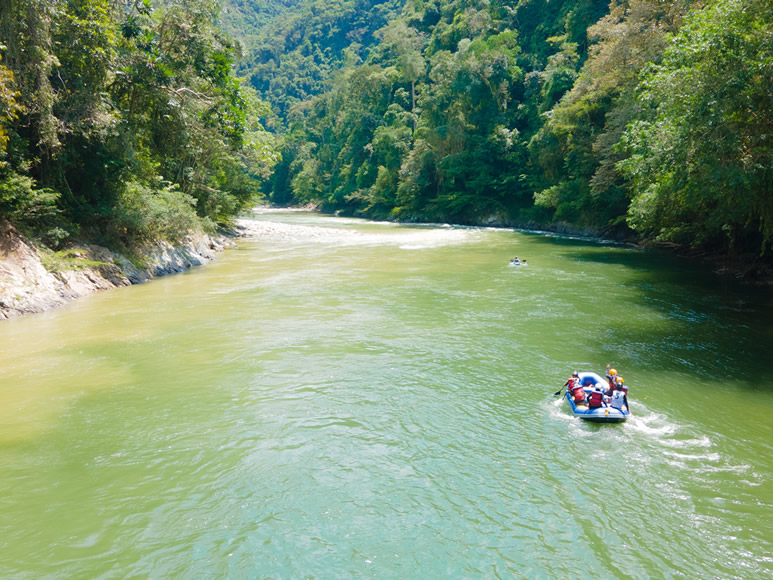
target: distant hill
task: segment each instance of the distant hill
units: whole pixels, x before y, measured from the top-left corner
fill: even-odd
[[[377,42],[374,33],[400,14],[406,0],[340,0],[336,1],[268,0],[224,0],[220,26],[243,44],[244,53],[237,65],[237,74],[247,77],[263,98],[270,102],[278,115],[284,119],[293,104],[329,90],[332,75],[348,61],[355,63],[366,59],[372,46]]]
[[[660,0],[307,0],[224,0],[223,27],[242,43],[245,51],[236,63],[237,74],[246,77],[279,118],[269,128],[281,134],[278,161],[265,191],[274,203],[316,203],[325,210],[376,218],[572,228],[612,237],[663,242],[715,252],[766,252],[773,244],[773,206],[770,202],[772,95],[770,91],[773,5],[769,0],[682,0],[673,3]]]

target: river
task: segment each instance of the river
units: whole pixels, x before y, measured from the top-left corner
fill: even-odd
[[[102,293],[50,312],[0,323],[0,578],[225,578],[773,578],[773,307],[769,293],[720,280],[693,263],[662,254],[585,240],[499,229],[396,225],[297,212],[256,214],[256,235],[203,267],[141,285]],[[621,425],[588,425],[570,415],[565,401],[552,396],[573,370],[602,371],[611,362],[629,384],[633,418]],[[514,255],[528,259],[528,266],[508,266]]]

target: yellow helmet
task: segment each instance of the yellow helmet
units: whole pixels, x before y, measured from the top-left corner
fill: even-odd
[[[624,380],[622,376],[618,376],[617,379],[619,383],[624,383]]]
[[[611,369],[610,371],[610,375],[613,376],[617,375],[617,370],[615,369]]]

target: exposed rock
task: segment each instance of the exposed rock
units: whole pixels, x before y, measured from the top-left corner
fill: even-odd
[[[102,290],[146,282],[152,278],[183,271],[206,263],[214,259],[217,253],[234,244],[225,237],[214,237],[203,234],[191,235],[179,248],[162,241],[142,258],[148,267],[140,269],[126,257],[99,246],[90,245],[76,251],[69,265],[61,265],[49,271],[44,265],[42,253],[6,220],[0,220],[0,320],[47,310],[60,306],[70,301]]]

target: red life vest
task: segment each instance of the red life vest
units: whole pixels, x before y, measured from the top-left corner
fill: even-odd
[[[603,394],[599,391],[594,390],[590,394],[588,401],[588,407],[593,408],[601,407],[603,403]]]
[[[583,387],[579,383],[575,383],[575,386],[571,390],[575,403],[585,403],[585,396]]]

